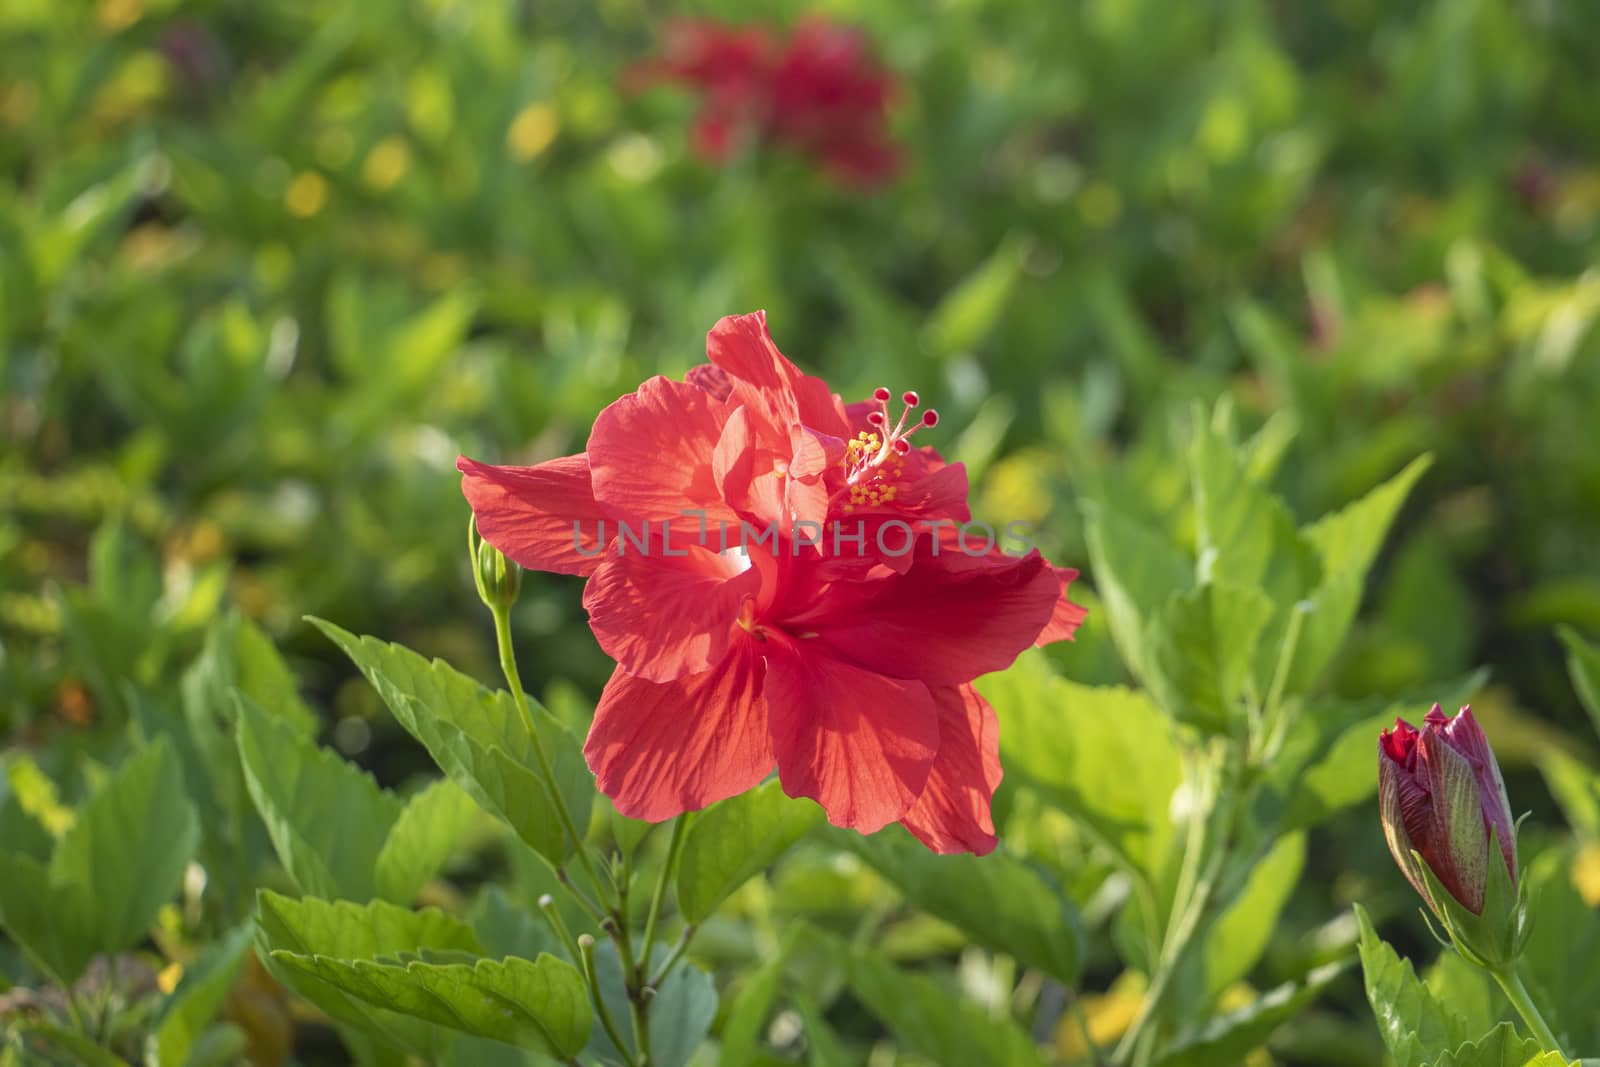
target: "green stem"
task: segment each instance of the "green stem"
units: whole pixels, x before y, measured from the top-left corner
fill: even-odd
[[[1526,987],[1512,964],[1501,970],[1490,970],[1493,976],[1544,1050],[1557,1052],[1565,1062],[1568,1058],[1559,1042],[1534,1003]]]
[[[1184,956],[1211,901],[1228,850],[1215,844],[1226,832],[1226,821],[1218,821],[1219,834],[1208,835],[1204,831],[1218,811],[1217,799],[1222,789],[1233,790],[1232,782],[1220,781],[1226,768],[1235,766],[1230,760],[1220,766],[1209,762],[1197,765],[1209,771],[1204,778],[1196,774],[1196,787],[1210,793],[1197,798],[1197,804],[1210,806],[1196,811],[1192,818],[1168,926],[1162,941],[1151,982],[1139,1011],[1112,1054],[1112,1063],[1144,1067],[1154,1050],[1153,1027]],[[1231,813],[1224,811],[1222,820],[1231,819]]]
[[[550,894],[542,894],[537,903],[541,912],[569,953],[573,961],[581,966],[581,953],[569,930],[556,907],[554,899]]]
[[[654,989],[658,989],[676,964],[684,955],[698,928],[695,924],[688,924],[684,928],[677,942],[669,955],[654,975],[650,977],[648,984]]]
[[[590,857],[568,806],[557,785],[552,766],[537,728],[522,685],[513,647],[508,609],[502,606],[492,608],[501,667],[511,691],[512,698],[530,738],[545,784],[564,827],[571,838],[579,860],[600,896],[604,897],[603,883]]]
[[[627,889],[625,883],[619,890],[619,909],[603,923],[603,927],[616,946],[623,977],[633,1031],[639,1052],[639,1063],[643,1066],[649,1063],[651,1055],[647,1013],[647,1002],[642,994],[643,986],[642,969],[635,959],[627,922]]]
[[[639,1067],[639,1063],[622,1037],[604,1001],[596,971],[594,950],[595,940],[590,934],[579,935],[577,942],[580,952],[584,974],[590,989],[591,997],[597,1016],[603,1028],[627,1067]]]
[[[647,916],[640,959],[642,976],[651,967],[651,956],[656,936],[657,924],[669,883],[677,865],[686,831],[688,820],[686,815],[679,815],[674,821],[666,857],[654,888]]]
[[[1274,757],[1287,732],[1290,716],[1285,714],[1281,705],[1297,651],[1307,611],[1297,604],[1291,611],[1287,627],[1264,706],[1262,720],[1263,728],[1256,754],[1256,762],[1265,763]]]

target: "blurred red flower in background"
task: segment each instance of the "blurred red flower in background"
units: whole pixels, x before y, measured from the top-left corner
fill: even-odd
[[[695,87],[702,103],[693,125],[692,142],[699,156],[712,163],[725,162],[746,142],[762,141],[785,145],[807,156],[837,180],[856,185],[882,184],[897,172],[901,157],[887,130],[887,112],[897,84],[892,73],[874,62],[864,35],[850,28],[814,18],[801,21],[785,37],[763,25],[735,26],[704,20],[679,20],[668,25],[661,56],[634,67],[625,80],[635,88],[670,81]]]
[[[692,369],[683,382],[655,376],[599,413],[584,453],[529,467],[488,466],[462,456],[463,488],[484,539],[523,567],[589,576],[584,601],[596,639],[618,664],[597,708],[584,752],[600,786],[624,815],[656,822],[748,790],[776,769],[786,793],[816,799],[833,823],[871,833],[897,820],[935,851],[985,853],[996,844],[989,803],[1001,777],[996,714],[970,683],[1034,645],[1072,637],[1084,611],[1066,598],[1075,570],[1051,567],[1035,549],[1021,556],[967,546],[955,525],[969,519],[965,470],[909,439],[939,419],[908,391],[899,421],[890,423],[887,388],[848,408],[820,379],[806,375],[778,351],[759,313],[723,318],[707,336],[708,363]],[[647,527],[644,546],[619,531]],[[746,529],[770,539],[745,544]]]

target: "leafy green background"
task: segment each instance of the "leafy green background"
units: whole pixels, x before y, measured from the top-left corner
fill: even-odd
[[[1600,278],[1600,135],[1591,104],[1600,8],[1510,0],[1177,4],[1165,0],[826,2],[816,10],[860,27],[903,81],[892,120],[907,169],[883,190],[840,189],[783,151],[754,151],[713,170],[687,152],[688,94],[621,92],[618,78],[658,41],[664,11],[638,2],[13,0],[0,6],[0,718],[5,894],[47,886],[61,906],[43,947],[0,941],[0,972],[22,989],[131,945],[152,969],[179,958],[190,976],[150,1019],[130,1005],[124,1052],[155,1032],[172,1057],[270,1055],[292,1030],[301,1063],[342,1063],[346,1047],[328,1022],[289,1023],[287,1001],[242,945],[258,889],[445,906],[494,954],[552,951],[520,921],[548,884],[522,756],[491,750],[508,698],[482,693],[476,747],[363,677],[304,615],[407,646],[495,686],[492,634],[471,589],[454,455],[527,462],[580,449],[595,412],[650,373],[682,373],[719,315],[765,307],[781,348],[851,398],[880,384],[919,390],[945,417],[933,440],[971,469],[980,516],[1031,521],[1052,560],[1082,567],[1090,619],[1076,644],[1033,655],[984,686],[1001,710],[1008,777],[996,804],[1005,848],[994,863],[930,867],[898,837],[850,841],[756,802],[718,815],[731,839],[801,838],[773,872],[735,888],[718,882],[745,853],[725,848],[676,884],[697,911],[731,892],[695,943],[721,994],[713,1037],[751,1055],[852,1063],[879,1045],[914,1063],[953,1047],[990,1062],[1080,1048],[1075,1012],[1111,1027],[1171,890],[1180,758],[1167,722],[1225,728],[1240,686],[1268,689],[1296,603],[1313,602],[1287,682],[1304,705],[1246,823],[1265,842],[1306,831],[1239,874],[1242,906],[1182,981],[1204,1016],[1173,1040],[1173,1062],[1227,1062],[1266,1040],[1280,1062],[1368,1064],[1383,1054],[1357,971],[1321,969],[1356,952],[1355,900],[1438,989],[1462,989],[1428,938],[1376,830],[1371,735],[1387,719],[1471,699],[1494,739],[1554,909],[1589,918],[1600,895],[1600,569]],[[524,680],[574,738],[610,668],[583,623],[576,580],[529,574],[514,615]],[[589,834],[658,863],[666,843],[598,806]],[[481,760],[505,760],[504,828],[462,800]],[[686,5],[698,14],[792,22],[802,7],[767,1]],[[105,914],[77,902],[87,885],[120,878],[140,891]],[[161,851],[116,849],[142,815],[165,827]],[[1227,1004],[1250,1039],[1236,1051],[1208,1022]],[[338,848],[306,831],[364,810]],[[1481,1035],[1504,1015],[1490,994],[1461,1034]],[[1056,910],[972,907],[973,900],[1056,901]],[[465,1063],[492,1054],[450,1036]],[[1560,895],[1564,870],[1592,893]]]

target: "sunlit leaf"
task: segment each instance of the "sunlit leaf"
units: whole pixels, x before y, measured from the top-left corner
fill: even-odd
[[[1001,850],[984,857],[934,854],[896,827],[868,837],[841,832],[837,838],[862,857],[904,894],[908,903],[954,925],[987,948],[1004,953],[1071,986],[1077,979],[1083,952],[1078,916],[1063,892],[1022,860]]]
[[[736,888],[774,863],[789,847],[822,821],[822,810],[808,801],[786,797],[779,782],[774,780],[740,795],[717,803],[695,818],[685,837],[677,875],[677,903],[687,922],[702,922]]]

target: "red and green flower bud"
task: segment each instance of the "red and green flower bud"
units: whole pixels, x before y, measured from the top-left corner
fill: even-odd
[[[1522,934],[1521,907],[1518,899],[1515,825],[1501,774],[1487,738],[1467,706],[1450,718],[1435,704],[1420,730],[1401,720],[1380,735],[1379,788],[1383,830],[1394,859],[1463,952],[1492,966],[1514,957]]]

